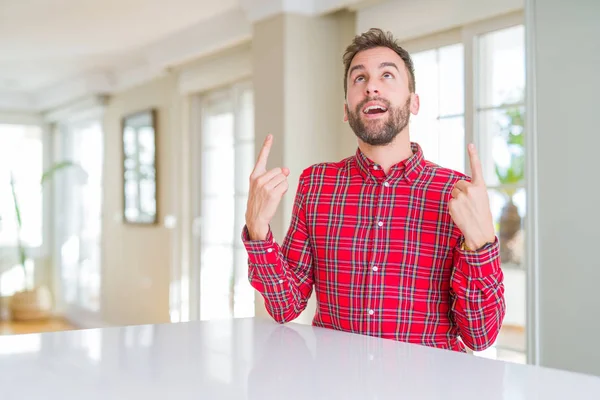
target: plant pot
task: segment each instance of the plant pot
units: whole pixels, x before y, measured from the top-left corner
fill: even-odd
[[[50,291],[47,287],[41,286],[30,290],[26,290],[14,293],[10,302],[10,310],[12,319],[16,321],[26,321],[46,319],[51,316],[52,306],[52,299]]]
[[[509,263],[514,262],[514,256],[512,249],[511,243],[521,228],[521,217],[517,207],[513,202],[511,197],[503,208],[501,212],[499,224],[500,256],[503,263]]]

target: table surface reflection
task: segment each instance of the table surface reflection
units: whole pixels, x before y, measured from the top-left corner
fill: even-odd
[[[16,399],[267,399],[457,399],[600,399],[600,378],[563,371],[496,361],[448,351],[296,324],[279,325],[269,319],[240,319],[121,327],[0,337],[0,396],[1,400]]]

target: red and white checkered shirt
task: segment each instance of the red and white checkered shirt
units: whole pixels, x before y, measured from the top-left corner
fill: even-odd
[[[246,227],[241,235],[248,253],[250,284],[263,295],[268,313],[280,323],[293,320],[304,310],[314,288],[317,306],[312,325],[465,352],[465,345],[476,351],[489,347],[496,339],[505,314],[503,275],[500,265],[498,239],[475,252],[462,249],[464,238],[450,216],[448,204],[455,183],[468,177],[455,171],[440,167],[424,159],[421,148],[413,142],[413,156],[391,168],[388,175],[358,149],[355,155],[339,162],[317,164],[303,171],[300,177],[293,210],[291,224],[282,246],[275,242],[270,231],[266,240],[250,241]]]

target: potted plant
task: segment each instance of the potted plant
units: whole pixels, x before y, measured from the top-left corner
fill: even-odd
[[[499,226],[500,255],[503,263],[520,263],[514,251],[514,241],[522,227],[522,220],[517,207],[514,203],[513,199],[519,184],[521,184],[524,178],[524,169],[525,165],[524,152],[524,117],[522,112],[519,108],[515,108],[504,111],[508,122],[500,128],[504,134],[510,157],[510,161],[507,167],[502,167],[496,164],[495,171],[499,181],[505,188],[505,192],[508,198],[506,203],[501,212]]]
[[[34,320],[47,318],[51,315],[53,303],[51,293],[48,287],[44,285],[29,284],[35,280],[30,278],[27,267],[27,263],[29,259],[27,252],[22,240],[22,210],[19,204],[18,197],[16,192],[14,176],[11,172],[11,187],[12,197],[17,225],[17,247],[19,264],[23,271],[24,283],[22,290],[13,294],[11,298],[9,307],[12,319],[17,320]],[[77,168],[85,175],[85,171],[77,164],[70,161],[64,161],[55,164],[43,172],[40,182],[43,189],[45,183],[50,180],[60,171],[70,167]]]

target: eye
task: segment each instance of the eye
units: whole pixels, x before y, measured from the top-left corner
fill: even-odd
[[[364,81],[364,76],[362,75],[360,75],[356,77],[354,81],[355,82],[360,82]]]
[[[387,78],[391,78],[389,79],[393,78],[393,76],[390,72],[387,72],[383,74],[383,77]]]

